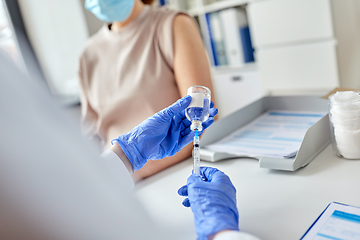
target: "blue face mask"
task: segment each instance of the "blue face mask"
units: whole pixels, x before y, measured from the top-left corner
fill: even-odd
[[[85,8],[89,11],[93,13],[97,18],[105,22],[109,22],[110,23],[118,21],[119,22],[125,21],[130,15],[132,11],[134,4],[134,0],[86,0],[85,4]]]

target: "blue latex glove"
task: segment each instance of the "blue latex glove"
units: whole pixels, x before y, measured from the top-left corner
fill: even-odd
[[[210,236],[222,230],[239,230],[238,223],[238,212],[236,204],[236,190],[232,183],[227,175],[215,168],[205,167],[201,167],[200,170],[202,177],[196,174],[192,174],[187,180],[187,184],[178,190],[178,194],[182,196],[189,196],[183,202],[184,207],[191,207],[194,216],[196,229],[198,236],[198,240],[206,239]]]
[[[165,157],[173,156],[192,141],[195,133],[190,130],[191,122],[185,117],[185,110],[191,101],[191,96],[186,96],[169,107],[157,113],[143,122],[128,133],[120,136],[112,141],[111,143],[117,142],[123,150],[133,166],[133,171],[139,170],[149,160],[154,160],[161,159]],[[203,123],[203,129],[205,129],[211,125],[214,121],[213,117],[217,114],[218,110],[213,108],[214,104],[213,101],[210,106],[209,119]]]

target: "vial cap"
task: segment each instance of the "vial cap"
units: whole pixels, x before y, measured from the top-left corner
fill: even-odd
[[[203,127],[202,129],[202,122],[200,121],[192,121],[192,123],[190,127],[191,130],[194,131],[197,129],[198,131],[202,131]]]

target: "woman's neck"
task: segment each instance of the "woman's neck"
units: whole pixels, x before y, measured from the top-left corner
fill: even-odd
[[[125,21],[119,22],[113,22],[112,26],[111,27],[111,31],[116,31],[127,25],[139,16],[142,11],[144,7],[144,3],[141,2],[143,1],[135,0],[134,1],[134,6],[132,11],[130,15]]]

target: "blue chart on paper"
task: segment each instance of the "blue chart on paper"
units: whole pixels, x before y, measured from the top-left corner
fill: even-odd
[[[336,210],[326,222],[321,229],[313,239],[316,240],[356,240],[360,239],[360,216],[355,214],[348,213]]]
[[[206,148],[215,151],[223,152],[254,157],[264,156],[271,157],[291,157],[295,155],[301,144],[305,134],[308,129],[323,117],[326,113],[313,112],[275,111],[268,111],[245,126],[237,130],[229,136],[213,144],[206,146]]]
[[[335,202],[328,204],[328,206],[308,230],[300,240],[360,240],[360,208],[358,207]]]

